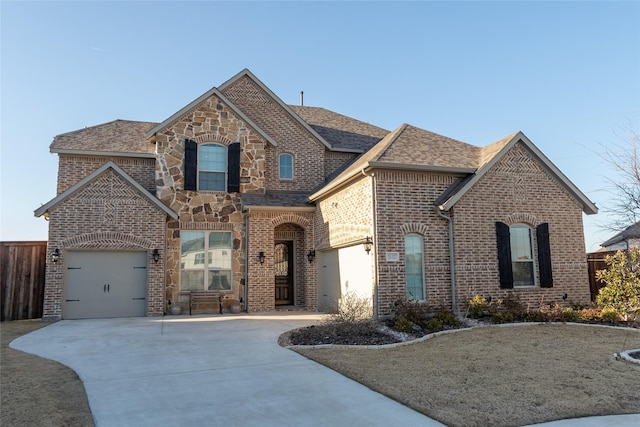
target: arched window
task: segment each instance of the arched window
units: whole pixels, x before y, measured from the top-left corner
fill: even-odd
[[[415,234],[410,234],[405,236],[404,242],[405,244],[405,263],[407,299],[412,300],[424,300],[424,280],[423,267],[424,263],[423,246],[423,240],[422,236]]]
[[[520,224],[509,226],[513,279],[513,286],[535,286],[534,271],[534,263],[532,237],[531,228],[526,225]]]
[[[284,153],[286,154],[280,154],[279,159],[279,179],[292,180],[293,178],[293,155]]]
[[[227,171],[227,150],[225,146],[216,144],[203,144],[198,147],[198,189],[208,191],[226,191]]]

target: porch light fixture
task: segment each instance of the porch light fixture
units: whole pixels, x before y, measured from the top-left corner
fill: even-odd
[[[372,243],[373,245],[372,238],[369,236],[368,235],[365,239],[364,244],[364,248],[367,254],[369,254],[372,248]]]
[[[152,255],[153,259],[155,263],[158,263],[160,256],[159,251],[157,248],[153,250]]]
[[[59,261],[60,256],[60,252],[58,248],[57,247],[51,255],[51,262],[56,263]]]
[[[315,255],[315,250],[310,250],[307,255],[307,260],[308,258],[309,263],[312,263],[314,258],[315,258],[316,254]]]
[[[260,264],[264,264],[265,258],[265,253],[262,251],[260,251],[258,255],[258,259],[260,263]]]

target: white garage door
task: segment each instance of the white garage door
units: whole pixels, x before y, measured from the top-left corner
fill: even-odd
[[[66,261],[65,291],[63,311],[63,319],[73,319],[144,316],[146,312],[147,278],[147,252],[115,252],[95,251],[77,252],[67,252]]]
[[[328,313],[337,312],[338,302],[341,296],[348,292],[356,293],[360,298],[372,298],[373,292],[373,276],[372,263],[373,255],[368,255],[361,244],[350,247],[320,252],[319,288],[318,307],[319,311]]]

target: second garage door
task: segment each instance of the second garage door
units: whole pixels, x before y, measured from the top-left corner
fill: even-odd
[[[66,260],[65,292],[63,310],[63,319],[73,319],[144,316],[146,312],[147,280],[147,252],[72,251],[67,253]]]

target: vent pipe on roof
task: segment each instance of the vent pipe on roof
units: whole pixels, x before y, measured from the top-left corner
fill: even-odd
[[[302,91],[300,91],[300,105],[303,106],[304,106],[304,92]]]

